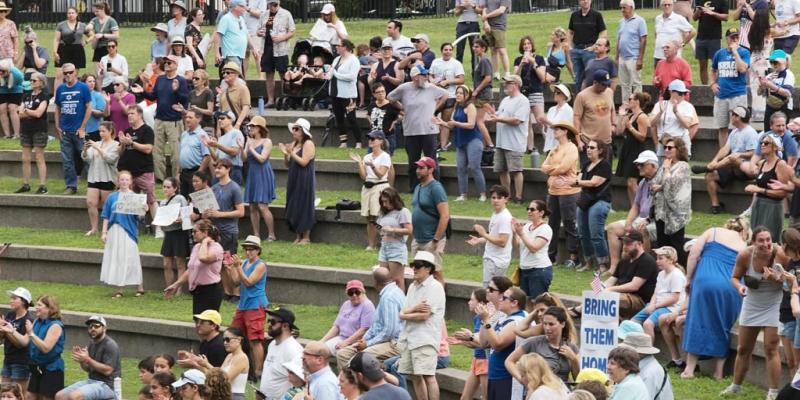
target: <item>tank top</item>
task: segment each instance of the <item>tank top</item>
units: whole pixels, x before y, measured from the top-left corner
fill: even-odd
[[[267,273],[266,270],[259,280],[253,285],[248,287],[242,281],[240,284],[240,300],[238,306],[238,310],[257,310],[261,307],[265,307],[268,305],[268,301],[265,290],[267,279]],[[259,259],[255,262],[250,264],[249,260],[244,260],[242,267],[245,275],[249,277],[254,271],[258,264],[263,263],[263,261]]]
[[[391,82],[382,80],[383,76],[387,75],[393,78],[396,78],[396,74],[395,67],[396,61],[391,61],[385,68],[382,60],[378,62],[376,68],[376,77],[375,82],[380,82],[384,85],[387,95],[397,87],[393,84]]]
[[[563,47],[558,49],[554,51],[552,46],[549,46],[548,48],[547,59],[551,56],[555,57],[558,61],[559,62],[559,66],[562,67],[566,65],[566,57],[564,52]]]
[[[759,188],[766,189],[768,188],[768,185],[771,180],[777,180],[776,168],[780,160],[776,161],[772,168],[765,172],[763,169],[767,163],[766,159],[762,164],[759,169],[759,173],[756,178],[756,184]],[[766,195],[762,191],[756,194],[759,197],[769,199],[781,199]]]
[[[467,145],[470,141],[483,138],[479,130],[477,123],[476,122],[472,129],[455,128],[454,143],[457,148],[461,148]],[[460,105],[456,105],[453,114],[453,120],[457,122],[464,123],[468,122],[468,117],[465,108]]]
[[[515,344],[511,344],[504,348],[499,350],[490,350],[488,366],[488,376],[489,380],[497,380],[511,378],[511,376],[504,364],[506,359],[515,349]],[[495,324],[494,329],[497,335],[501,332],[506,325],[516,323],[516,321],[523,319],[526,315],[524,311],[520,310],[510,315],[504,320]]]
[[[630,130],[626,127],[625,130],[625,139],[627,140],[631,140],[636,142],[640,142],[639,141]],[[639,127],[638,118],[645,112],[640,112],[640,113],[633,117],[632,116],[633,120],[632,124],[635,130],[639,132]]]
[[[231,383],[231,394],[243,394],[246,392],[246,388],[248,375],[247,373],[241,373],[235,377]],[[227,373],[228,368],[220,368]]]

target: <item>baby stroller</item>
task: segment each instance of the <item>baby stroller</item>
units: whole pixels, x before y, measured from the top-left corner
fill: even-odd
[[[312,110],[321,102],[328,98],[328,80],[309,76],[287,81],[286,76],[282,76],[282,94],[276,101],[276,110],[294,110],[300,108],[305,111]],[[326,48],[319,46],[313,46],[309,39],[301,39],[296,42],[292,55],[289,71],[298,71],[311,75],[330,67],[334,57]],[[308,61],[305,67],[299,65],[298,59],[301,55],[305,55]],[[313,65],[313,60],[318,57],[322,59],[324,67]]]

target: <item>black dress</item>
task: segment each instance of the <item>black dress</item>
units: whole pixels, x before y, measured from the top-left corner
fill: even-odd
[[[286,206],[286,218],[290,228],[294,232],[298,234],[311,230],[315,224],[315,160],[313,159],[304,167],[296,163],[294,159],[290,156],[287,177]],[[302,158],[302,147],[298,154]]]
[[[642,151],[646,150],[644,141],[639,141],[630,130],[626,127],[624,134],[624,141],[621,150],[616,172],[615,175],[619,177],[630,178],[637,178],[640,176],[634,162]],[[634,117],[634,122],[631,123],[637,131],[639,130],[638,119],[644,113],[642,112]]]

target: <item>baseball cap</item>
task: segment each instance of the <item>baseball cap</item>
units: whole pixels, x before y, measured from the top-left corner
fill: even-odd
[[[295,314],[288,309],[283,307],[280,307],[274,310],[267,310],[267,314],[280,318],[284,322],[288,323],[291,329],[298,329],[296,325],[294,325],[295,319]]]
[[[335,12],[335,8],[333,4],[328,3],[324,5],[321,11],[321,14],[329,14]]]
[[[653,252],[657,255],[662,255],[667,257],[674,261],[678,260],[677,259],[677,252],[675,248],[671,246],[664,246],[653,250]]]
[[[415,256],[411,264],[413,264],[418,261],[426,262],[432,266],[431,271],[435,270],[436,266],[435,256],[431,252],[425,251],[418,251]]]
[[[368,133],[368,138],[379,139],[385,139],[385,135],[383,131],[381,130],[374,130]]]
[[[163,57],[167,60],[169,60],[176,64],[180,61],[178,57],[177,56],[173,54],[170,54],[165,57]]]
[[[611,79],[610,75],[608,71],[604,69],[599,69],[594,72],[593,77],[593,82],[597,82],[601,83],[606,86],[610,86],[611,84]]]
[[[636,323],[631,320],[626,320],[619,324],[617,334],[619,339],[624,340],[627,335],[636,332],[643,333],[644,331],[642,326]]]
[[[780,49],[776,49],[771,52],[769,57],[769,61],[775,61],[786,62],[787,59],[787,55],[784,50]]]
[[[424,33],[419,33],[410,39],[412,42],[416,42],[420,40],[422,40],[428,43],[430,42],[429,39],[428,35]]]
[[[7,291],[7,293],[11,296],[12,296],[18,297],[23,299],[29,304],[31,304],[32,300],[32,296],[29,290],[23,287],[19,287],[12,291]]]
[[[222,321],[221,316],[218,311],[209,309],[202,312],[202,313],[194,315],[194,318],[201,320],[209,321],[217,325],[221,325]]]
[[[235,117],[234,113],[231,111],[217,111],[216,114],[217,119],[218,118],[223,116],[229,119],[233,120]]]
[[[621,239],[626,242],[635,241],[644,242],[643,235],[638,231],[633,230],[623,235]]]
[[[205,384],[206,377],[204,373],[197,369],[190,369],[183,372],[178,380],[172,383],[173,388],[179,388],[189,383],[199,386]]]
[[[519,75],[509,74],[508,74],[503,77],[504,82],[509,83],[513,83],[519,86],[520,88],[522,85],[522,81]]]
[[[429,71],[424,66],[418,65],[416,65],[410,69],[410,77],[414,77],[421,74],[427,76]]]
[[[392,41],[390,37],[386,37],[388,38],[383,39],[382,43],[381,48],[393,48]]]
[[[246,1],[244,0],[232,0],[230,3],[229,7],[232,8],[236,7],[237,6],[241,6],[246,7]]]
[[[355,279],[347,282],[346,286],[346,290],[348,291],[351,289],[355,289],[353,288],[364,290],[364,284],[359,280]]]
[[[414,164],[417,166],[432,168],[436,168],[437,167],[437,163],[436,162],[433,158],[427,157],[422,157]]]
[[[750,111],[748,107],[746,107],[739,105],[741,106],[737,106],[730,112],[742,118],[746,119],[750,118]]]
[[[371,354],[362,351],[356,354],[351,360],[349,365],[352,370],[363,374],[368,379],[372,381],[378,381],[384,377],[384,373],[380,366],[380,362]]]
[[[739,29],[734,27],[727,29],[725,35],[726,37],[739,36],[740,34]]]
[[[104,317],[103,317],[99,315],[92,315],[85,321],[85,325],[89,325],[94,322],[99,323],[105,327],[107,327],[107,323]]]
[[[690,92],[683,81],[679,79],[674,79],[676,80],[671,81],[668,86],[668,91],[675,91],[681,93],[686,93]]]
[[[653,151],[649,150],[645,150],[639,154],[637,158],[634,160],[634,164],[640,164],[651,163],[658,166],[658,157]]]

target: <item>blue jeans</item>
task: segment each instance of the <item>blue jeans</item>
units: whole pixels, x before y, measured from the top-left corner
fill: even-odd
[[[611,206],[610,202],[599,200],[587,210],[584,210],[579,207],[577,211],[579,236],[583,255],[586,260],[593,256],[599,260],[607,262],[609,256],[609,252],[605,236],[605,223]]]
[[[398,386],[405,390],[408,390],[407,379],[405,375],[398,372],[398,362],[401,356],[395,356],[389,358],[384,361],[384,365],[387,371],[394,376],[397,377],[399,382]],[[439,356],[437,359],[436,369],[441,369],[449,367],[449,356],[445,357]]]
[[[553,269],[552,265],[544,268],[538,268],[520,269],[520,287],[526,294],[529,299],[533,299],[543,293],[548,291],[553,277]]]
[[[570,54],[573,65],[573,70],[575,74],[575,93],[579,93],[581,89],[585,76],[584,77],[585,70],[589,62],[596,57],[595,53],[581,49],[573,48],[570,50]]]
[[[60,144],[63,163],[62,165],[66,187],[76,189],[78,185],[78,174],[81,172],[76,170],[76,164],[84,147],[84,138],[79,138],[76,132],[64,132]]]
[[[482,140],[476,139],[469,142],[463,147],[456,147],[456,153],[457,171],[459,194],[468,194],[468,174],[471,174],[478,188],[479,193],[486,193],[486,182],[481,167],[481,161],[483,149],[483,145]]]
[[[75,383],[63,389],[62,393],[66,396],[75,391],[80,391],[85,400],[107,400],[116,399],[116,396],[112,388],[105,383],[101,381],[91,379],[87,379]]]

